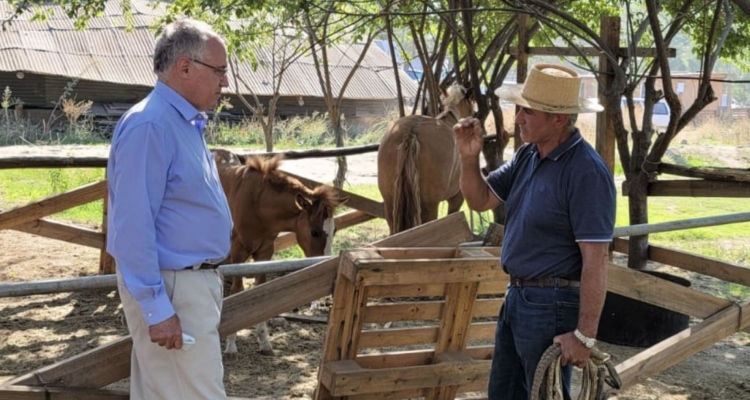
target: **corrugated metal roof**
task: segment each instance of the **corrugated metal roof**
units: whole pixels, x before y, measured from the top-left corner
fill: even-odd
[[[65,76],[89,80],[135,85],[152,86],[155,82],[152,57],[155,39],[149,27],[164,11],[166,5],[143,0],[131,0],[135,30],[126,33],[119,1],[107,1],[103,16],[91,19],[86,31],[76,31],[72,21],[57,5],[47,5],[52,15],[47,22],[29,22],[30,15],[22,15],[0,33],[0,71],[16,72],[21,71],[45,75]],[[396,99],[396,93],[390,57],[376,46],[370,46],[365,58],[346,89],[345,99]],[[321,97],[321,92],[312,56],[306,55],[299,58],[285,71],[280,90],[281,96],[302,96]],[[272,61],[273,53],[270,49],[259,49],[256,54],[260,65],[254,72],[249,63],[240,63],[236,72],[247,85],[238,82],[240,92],[246,94],[271,95],[273,91]],[[338,91],[364,48],[363,44],[343,44],[327,50],[334,92]],[[417,86],[403,71],[399,71],[405,96],[415,96]],[[230,72],[228,92],[236,92],[235,79]],[[0,12],[9,12],[12,8],[4,1],[0,1]]]

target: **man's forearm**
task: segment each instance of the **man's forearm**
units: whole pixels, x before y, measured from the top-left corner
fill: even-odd
[[[475,211],[484,211],[491,208],[490,204],[492,195],[481,173],[480,168],[479,160],[478,156],[462,156],[461,161],[462,171],[460,181],[460,187],[466,201],[470,208]]]
[[[580,306],[578,328],[583,334],[589,337],[596,337],[599,321],[606,296],[607,278],[607,250],[598,249],[584,257],[583,270],[582,268],[580,295]],[[609,244],[601,244],[606,247]]]

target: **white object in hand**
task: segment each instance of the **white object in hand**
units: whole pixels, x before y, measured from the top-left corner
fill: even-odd
[[[182,335],[183,345],[182,350],[189,350],[195,343],[195,338],[188,334],[183,332]]]

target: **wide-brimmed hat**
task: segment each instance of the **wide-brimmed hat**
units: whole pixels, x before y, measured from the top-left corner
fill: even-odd
[[[503,86],[495,90],[495,94],[501,99],[509,101],[520,106],[550,113],[563,114],[571,114],[597,112],[603,111],[603,107],[595,100],[589,100],[580,97],[581,79],[575,71],[563,66],[552,64],[537,64],[532,67],[524,84]]]

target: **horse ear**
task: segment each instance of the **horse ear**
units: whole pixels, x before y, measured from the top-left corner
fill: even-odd
[[[337,206],[340,206],[346,203],[350,198],[351,197],[348,196],[344,197],[337,198],[338,202]]]
[[[473,89],[470,85],[469,87],[465,88],[465,90],[464,95],[467,100],[471,100],[473,97]]]
[[[308,210],[310,209],[312,205],[312,201],[308,199],[298,192],[295,197],[295,203],[299,210],[307,209]]]
[[[447,91],[443,86],[439,86],[441,94],[443,97],[447,97],[448,95]]]

